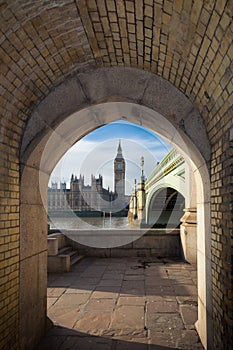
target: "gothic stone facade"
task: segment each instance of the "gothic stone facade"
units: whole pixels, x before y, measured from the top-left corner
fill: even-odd
[[[101,174],[97,179],[93,174],[91,177],[91,184],[86,186],[84,176],[80,175],[78,178],[72,174],[70,184],[70,189],[66,189],[66,183],[60,183],[60,189],[57,183],[52,183],[52,186],[48,188],[48,208],[49,212],[59,211],[63,211],[71,209],[78,212],[87,211],[102,211],[109,212],[117,209],[115,203],[116,198],[120,202],[119,209],[123,209],[127,204],[128,198],[125,194],[125,163],[120,142],[119,143],[116,157],[114,161],[114,192],[104,188],[103,185],[103,177]]]

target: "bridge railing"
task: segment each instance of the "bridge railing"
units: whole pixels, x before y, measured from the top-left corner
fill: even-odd
[[[162,160],[155,168],[151,174],[149,176],[146,181],[145,186],[147,190],[152,184],[153,184],[173,170],[183,163],[185,161],[183,157],[179,154],[175,148],[172,148],[168,153]]]

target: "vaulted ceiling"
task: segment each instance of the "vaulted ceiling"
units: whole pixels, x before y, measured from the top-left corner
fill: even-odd
[[[181,91],[196,105],[206,121],[206,127],[212,137],[221,120],[232,106],[232,64],[233,50],[231,46],[233,26],[231,19],[233,12],[233,1],[228,0],[139,0],[135,1],[111,0],[46,0],[40,1],[18,0],[1,1],[0,8],[1,108],[1,114],[9,124],[9,128],[23,128],[24,122],[38,103],[57,85],[69,75],[89,67],[114,66],[126,66],[151,71],[169,81]]]

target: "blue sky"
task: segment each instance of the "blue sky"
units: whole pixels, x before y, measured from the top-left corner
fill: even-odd
[[[90,184],[91,173],[98,177],[100,173],[103,177],[105,189],[109,186],[113,191],[113,163],[116,156],[119,140],[121,141],[122,150],[126,163],[126,191],[129,195],[132,190],[135,178],[139,180],[141,171],[140,170],[141,157],[144,156],[144,162],[145,176],[148,177],[155,167],[157,163],[164,157],[171,148],[170,144],[151,131],[140,126],[120,120],[116,122],[108,124],[95,130],[80,140],[69,149],[56,166],[50,178],[49,186],[52,182],[58,182],[63,181],[67,182],[67,186],[69,189],[69,184],[72,173],[78,176],[80,173],[85,176],[85,184]]]

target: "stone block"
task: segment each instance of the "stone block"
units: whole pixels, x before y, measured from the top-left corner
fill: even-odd
[[[20,248],[21,260],[22,260],[35,254],[37,254],[43,251],[47,251],[47,215],[45,210],[42,205],[37,205],[21,204],[20,218],[21,240]]]
[[[113,315],[112,320],[110,327],[114,329],[144,329],[145,322],[144,311],[144,306],[136,305],[138,306],[132,306],[126,305],[128,306],[119,306],[115,311]]]
[[[143,95],[143,91],[144,91],[146,87],[147,81],[150,75],[137,69],[118,67],[112,68],[105,68],[97,69],[87,73],[81,73],[77,76],[89,100],[93,102],[102,101],[109,97],[116,96],[123,96],[133,101],[140,101]],[[95,82],[93,85],[93,81]]]
[[[184,325],[186,329],[194,329],[194,325],[196,322],[198,318],[197,310],[197,306],[191,305],[180,305],[179,307],[181,315]]]
[[[68,255],[59,255],[57,256],[48,256],[48,272],[68,272],[70,269],[70,256]]]
[[[210,148],[208,142],[207,143],[208,138],[205,127],[204,126],[204,122],[200,115],[196,109],[192,109],[192,110],[188,112],[184,119],[184,129],[186,134],[188,135],[195,145],[198,145],[198,149],[199,149],[202,155],[207,162],[210,160]]]
[[[111,316],[112,316],[111,312],[99,311],[93,311],[91,312],[89,311],[84,313],[82,318],[76,323],[75,328],[81,331],[85,331],[93,332],[93,330],[100,330],[108,328],[109,325],[111,321]]]
[[[37,112],[40,116],[49,126],[53,127],[62,119],[66,116],[70,115],[75,112],[82,107],[87,103],[86,97],[76,77],[73,77],[67,80],[66,80],[65,84],[58,85],[40,104],[41,105],[37,108]]]
[[[43,133],[47,133],[48,130],[50,130],[50,128],[46,122],[37,111],[35,111],[30,119],[29,119],[26,130],[25,130],[23,139],[22,140],[21,150],[21,154],[23,154],[30,143],[35,139],[38,134]]]
[[[191,112],[193,108],[192,104],[179,90],[175,88],[167,81],[162,78],[157,76],[153,76],[148,82],[147,86],[142,99],[142,103],[151,108],[157,112],[168,118],[172,122],[174,122],[178,124],[181,119],[185,120],[187,115]],[[167,102],[168,100],[173,102],[168,104]]]
[[[58,243],[57,242],[58,246],[58,250],[59,249],[65,246],[66,244],[66,237],[61,233],[52,233],[54,234],[50,234],[48,237],[48,241],[51,237],[51,239],[56,239]]]
[[[58,239],[54,237],[48,237],[48,255],[51,256],[56,256],[58,253]]]
[[[180,332],[183,328],[183,324],[180,315],[176,313],[150,313],[148,314],[147,315],[147,327],[153,330],[159,329],[162,332],[169,330],[170,331]]]
[[[40,340],[40,338],[44,335],[46,324],[46,297],[47,275],[47,270],[45,269],[46,263],[46,251],[44,253],[32,256],[21,261],[20,268],[20,336],[20,340],[22,348],[31,347]]]

